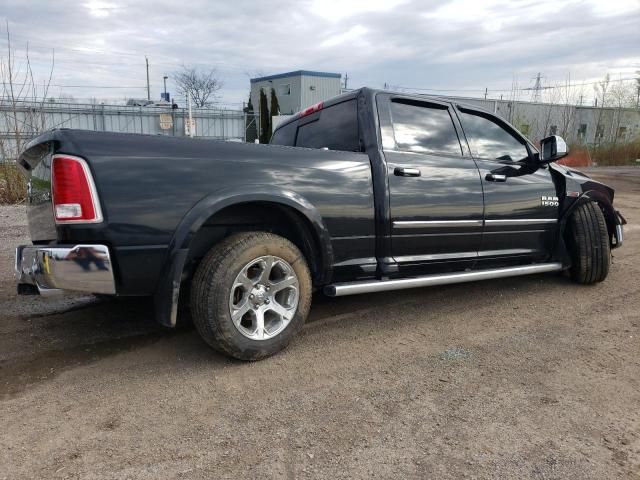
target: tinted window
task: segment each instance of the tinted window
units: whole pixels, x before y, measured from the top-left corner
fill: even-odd
[[[323,109],[320,113],[319,119],[309,123],[301,125],[298,129],[298,133],[296,142],[296,146],[312,148],[321,148],[326,147],[332,150],[353,151],[360,151],[358,131],[357,106],[356,100],[350,100]]]
[[[297,123],[295,121],[277,129],[274,133],[271,139],[270,144],[280,145],[293,146],[295,141],[296,127]]]
[[[464,131],[474,155],[479,158],[518,161],[528,158],[528,152],[526,146],[518,139],[500,125],[489,119],[479,115],[465,112],[461,112],[461,118]]]
[[[447,109],[417,104],[392,101],[391,106],[391,113],[395,140],[398,149],[424,153],[437,153],[461,156],[462,150],[451,118]]]

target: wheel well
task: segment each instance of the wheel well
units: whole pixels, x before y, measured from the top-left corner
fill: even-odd
[[[611,241],[615,233],[616,223],[616,213],[609,199],[604,195],[597,191],[592,190],[587,192],[575,202],[565,214],[565,218],[568,220],[578,206],[585,203],[590,202],[596,203],[602,212],[605,219],[605,223],[607,227],[608,234]],[[567,235],[569,231],[569,228],[564,228],[563,235]]]
[[[609,199],[604,195],[597,191],[589,191],[588,194],[588,198],[592,201],[596,202],[599,207],[604,215],[605,221],[610,239],[613,237],[615,231],[616,223],[616,217],[615,210],[612,205]]]
[[[233,233],[245,231],[267,231],[281,236],[288,239],[300,249],[306,259],[315,284],[320,278],[323,267],[320,252],[320,245],[311,223],[304,215],[291,207],[273,202],[248,202],[229,206],[217,212],[206,220],[190,242],[189,252],[185,266],[185,273],[187,278],[192,276],[197,265],[202,257],[210,250],[212,246]]]

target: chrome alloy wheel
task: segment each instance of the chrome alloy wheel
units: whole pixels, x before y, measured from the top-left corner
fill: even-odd
[[[297,309],[299,298],[299,282],[295,272],[290,264],[281,258],[268,255],[259,257],[246,264],[237,275],[230,292],[229,301],[229,311],[234,325],[242,335],[254,340],[268,340],[280,334],[287,326],[293,318]]]

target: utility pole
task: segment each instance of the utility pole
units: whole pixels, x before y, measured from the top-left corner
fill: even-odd
[[[541,97],[542,90],[551,89],[555,87],[542,87],[542,79],[545,78],[541,76],[541,73],[538,73],[535,78],[535,83],[533,87],[523,88],[522,90],[534,91],[533,92],[532,102],[539,102]]]
[[[188,113],[189,129],[189,137],[193,138],[194,134],[193,129],[194,131],[191,102],[191,97],[190,93],[187,92]]]
[[[344,89],[346,90],[348,87],[348,82],[349,76],[348,78],[348,73],[345,73],[344,84]]]
[[[148,100],[150,100],[150,92],[149,73],[149,64],[147,56],[145,56],[146,68],[147,87],[147,90]]]
[[[169,102],[169,100],[167,96],[166,80],[168,79],[168,76],[163,76],[164,88],[164,100],[168,102]]]
[[[536,80],[535,84],[533,88],[534,92],[534,97],[533,102],[538,102],[539,101],[540,93],[542,89],[541,80],[541,73],[539,72],[536,77],[535,80]]]

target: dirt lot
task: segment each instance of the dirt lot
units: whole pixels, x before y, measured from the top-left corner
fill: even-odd
[[[248,364],[228,360],[207,348],[191,327],[171,332],[154,324],[147,302],[100,302],[89,296],[52,300],[15,296],[12,276],[13,246],[27,240],[22,208],[0,208],[0,478],[437,478],[498,478],[569,479],[640,478],[640,169],[598,169],[591,172],[618,189],[616,202],[629,221],[624,247],[616,252],[609,280],[594,287],[579,286],[558,275],[546,275],[338,299],[316,298],[309,324],[287,351],[263,362]]]

